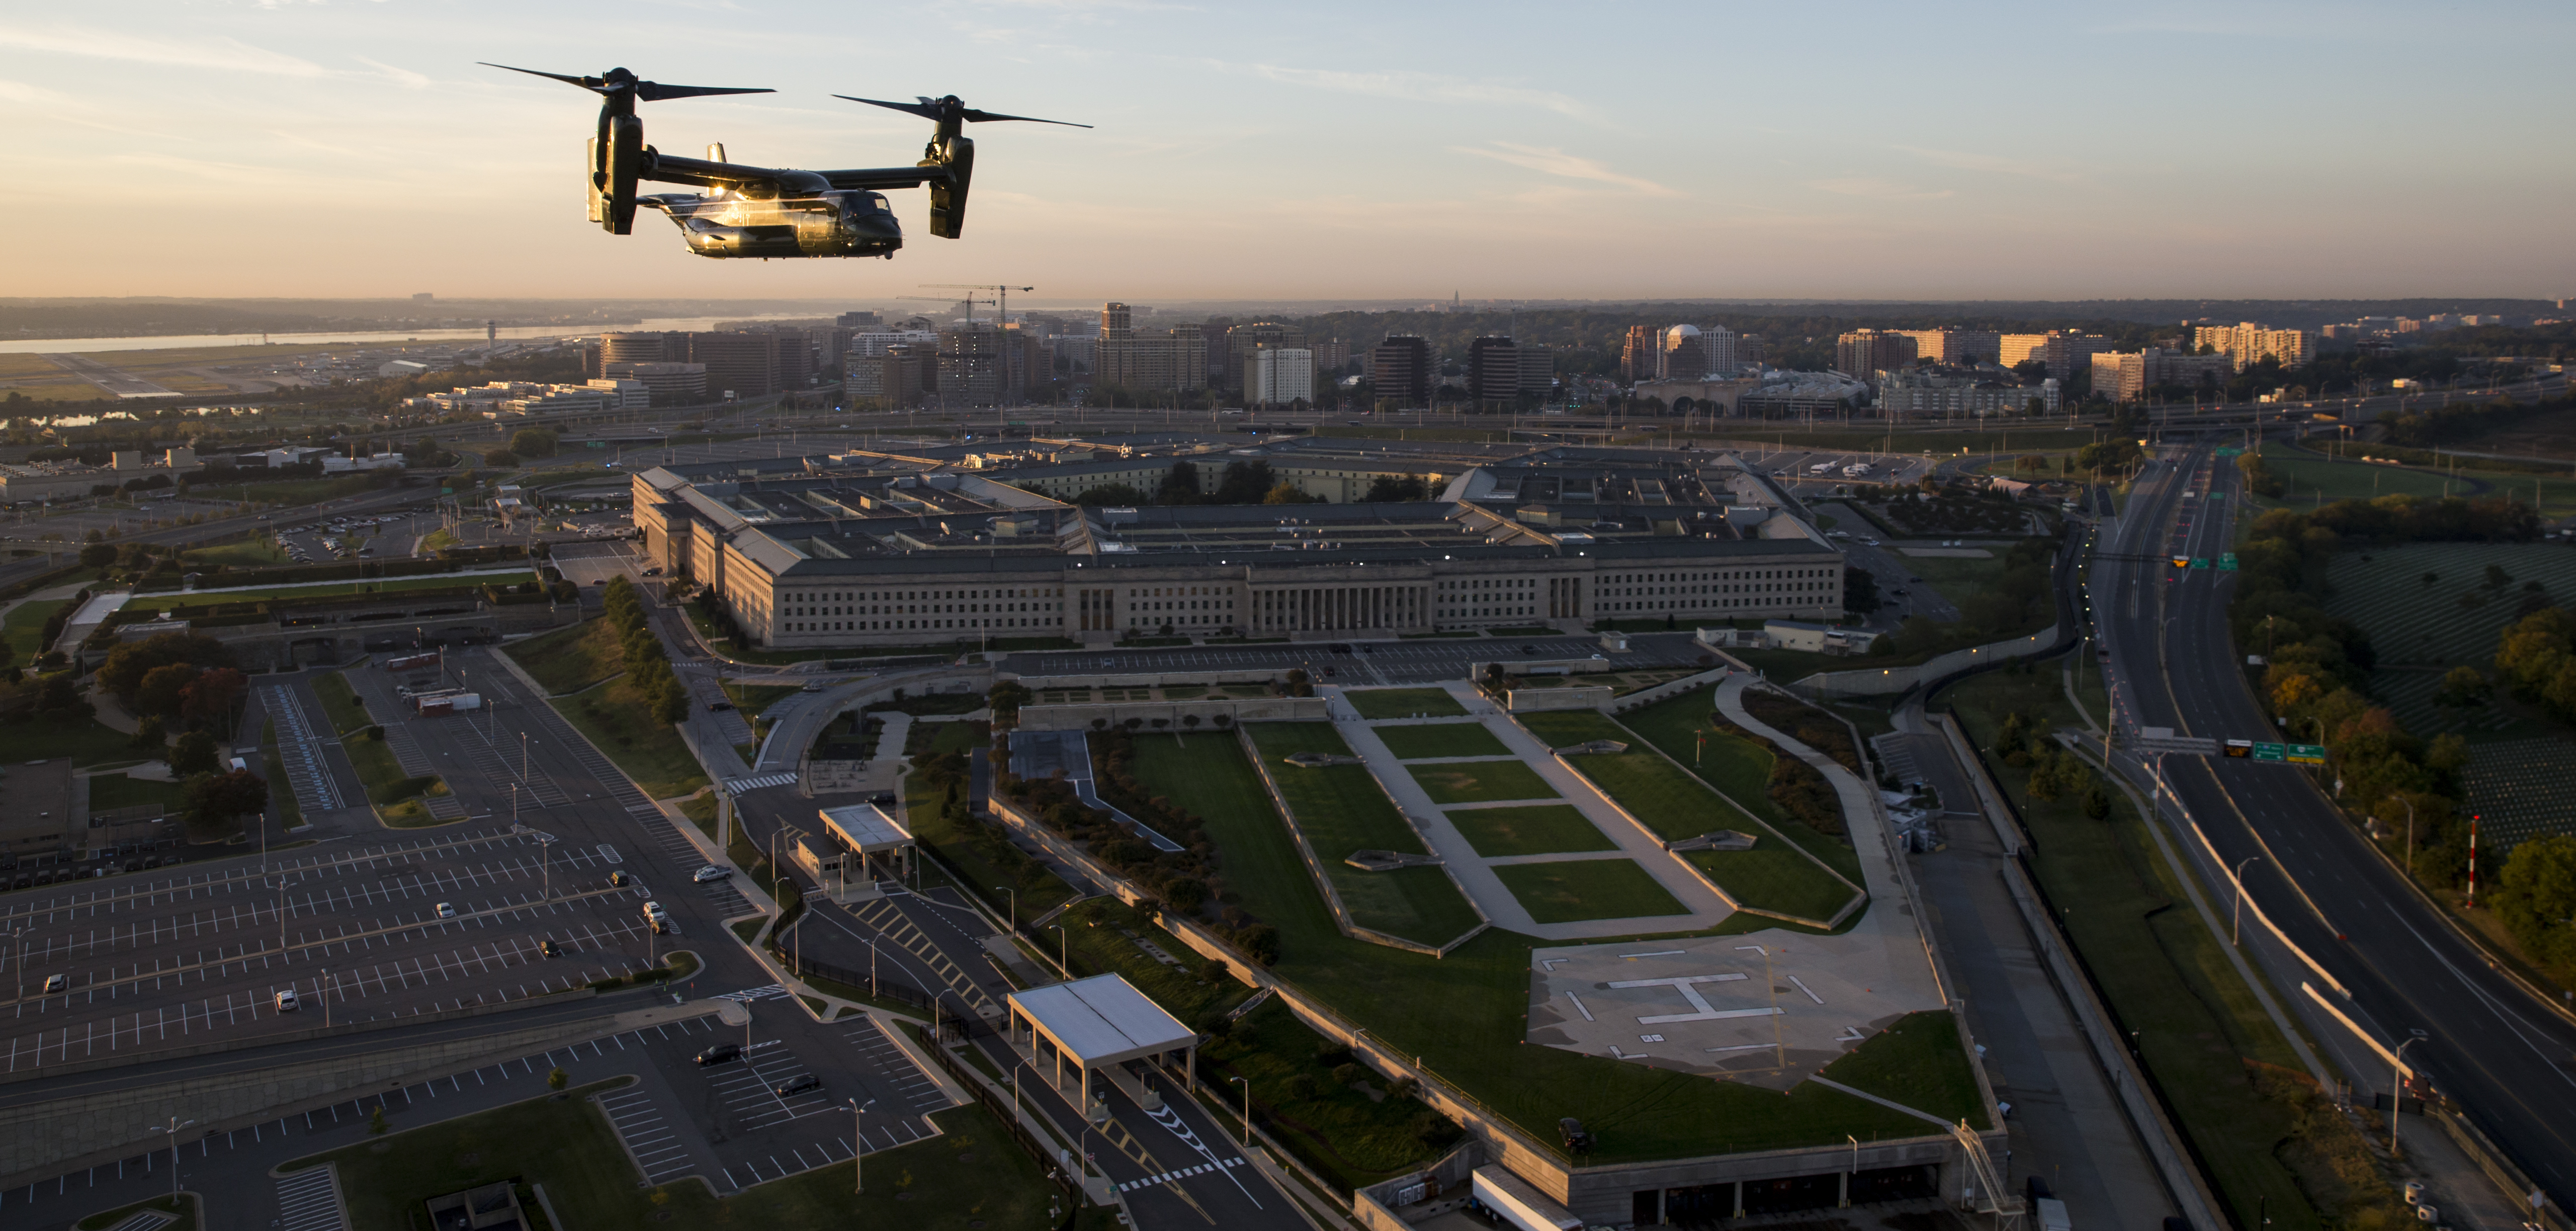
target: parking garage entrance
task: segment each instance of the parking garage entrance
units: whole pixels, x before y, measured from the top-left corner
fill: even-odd
[[[1716,1227],[1732,1219],[1902,1200],[1931,1199],[1938,1196],[1937,1167],[1927,1164],[1845,1171],[1634,1192],[1632,1203],[1632,1221],[1641,1226]]]

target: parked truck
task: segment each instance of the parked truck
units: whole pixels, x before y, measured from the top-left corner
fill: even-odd
[[[435,716],[481,709],[482,701],[478,693],[459,691],[417,695],[412,699],[420,716]]]

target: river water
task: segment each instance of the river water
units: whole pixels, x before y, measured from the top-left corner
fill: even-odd
[[[259,346],[262,334],[193,334],[137,337],[50,339],[0,339],[0,353],[72,353],[157,350],[202,347]],[[602,331],[709,331],[718,320],[812,319],[816,313],[734,315],[715,317],[648,319],[636,324],[583,327],[559,325],[504,327],[497,329],[499,339],[515,340],[595,336]],[[377,346],[419,343],[481,341],[485,335],[485,329],[479,328],[267,334],[266,341],[276,344],[348,343],[354,346]]]

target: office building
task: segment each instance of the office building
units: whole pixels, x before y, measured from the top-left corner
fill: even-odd
[[[2284,367],[2297,367],[2307,362],[2315,350],[2314,334],[2296,329],[2275,329],[2253,322],[2245,322],[2232,326],[2200,326],[2193,331],[2194,348],[2208,347],[2230,358],[2238,370],[2270,358]]]
[[[1012,366],[1005,348],[1017,339],[987,322],[977,321],[940,331],[937,352],[937,376],[935,386],[940,404],[950,407],[980,407],[1016,404],[1020,390],[1011,386]]]
[[[1620,365],[1620,379],[1622,384],[1633,384],[1641,380],[1654,379],[1659,370],[1658,343],[1658,331],[1646,325],[1633,325],[1628,328],[1622,349]]]
[[[1349,343],[1345,339],[1336,338],[1321,340],[1309,340],[1308,347],[1314,357],[1314,361],[1319,375],[1343,375],[1351,363],[1352,353]]]
[[[1096,346],[1094,382],[1138,392],[1198,390],[1207,386],[1207,339],[1200,326],[1175,327],[1160,335],[1138,335],[1131,325],[1134,310],[1124,303],[1105,303],[1101,313],[1102,334]]]
[[[2000,363],[2003,335],[1997,332],[1953,329],[1898,331],[1915,340],[1917,360],[1957,366]]]
[[[599,357],[602,365],[620,362],[634,363],[688,362],[689,334],[675,332],[610,332],[599,335]]]
[[[649,406],[666,407],[698,404],[706,400],[706,369],[703,364],[675,362],[621,362],[603,364],[602,378],[638,381],[648,392]]]
[[[2156,348],[2146,348],[2138,352],[2120,353],[2112,352],[2096,353],[2090,357],[2091,390],[2114,401],[2138,401],[2148,389],[2175,386],[2196,390],[2223,386],[2234,373],[2233,361],[2226,354],[2192,355]]]
[[[2094,357],[2112,351],[2115,345],[2111,339],[2078,331],[2050,331],[2037,354],[2046,363],[2046,374],[2064,381],[2091,370]]]
[[[1998,342],[1997,361],[2000,366],[2015,367],[2034,358],[2045,360],[2044,351],[2049,335],[2044,333],[2000,334]]]
[[[1373,350],[1371,359],[1374,395],[1379,404],[1396,409],[1426,408],[1430,405],[1435,369],[1427,340],[1414,335],[1390,335]]]
[[[771,332],[700,332],[687,335],[689,350],[688,361],[705,366],[709,396],[729,400],[763,397],[780,392],[779,371],[779,334]]]
[[[1837,337],[1835,371],[1863,381],[1872,380],[1875,373],[1911,367],[1917,358],[1914,338],[1906,334],[1882,330],[1870,329],[1845,333]]]
[[[1514,341],[1508,336],[1489,335],[1472,340],[1469,347],[1467,374],[1469,398],[1481,409],[1509,408],[1516,400],[1521,389],[1517,351]]]
[[[2032,398],[2046,399],[2045,391],[2021,384],[2017,378],[1963,367],[1947,366],[1935,368],[1912,368],[1877,372],[1877,409],[1884,418],[1952,420],[2027,413]]]
[[[1658,338],[1654,376],[1658,381],[1701,379],[1710,373],[1702,332],[1697,327],[1686,324],[1677,324],[1662,331]]]
[[[1245,325],[1230,326],[1224,336],[1224,348],[1233,360],[1232,378],[1227,382],[1228,389],[1241,389],[1250,404],[1252,386],[1251,361],[1259,351],[1267,349],[1296,349],[1307,353],[1311,365],[1313,352],[1307,347],[1303,328],[1271,322],[1261,322]],[[1315,383],[1311,371],[1306,382],[1310,390]]]
[[[1312,406],[1314,397],[1313,364],[1311,353],[1301,348],[1262,347],[1245,356],[1245,402],[1248,407],[1283,407],[1302,402]]]

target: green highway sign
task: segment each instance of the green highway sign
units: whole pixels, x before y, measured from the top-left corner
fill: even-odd
[[[2215,456],[2223,458],[2231,458],[2243,455],[2243,449],[2231,446],[2220,446],[2215,451]]]
[[[2327,751],[2325,747],[2316,745],[2290,744],[2287,748],[2287,758],[2290,763],[2320,765],[2326,764]]]
[[[2217,491],[2213,491],[2208,494],[2207,499],[2210,502],[2224,502],[2226,497],[2224,492]]]
[[[2208,558],[2201,558],[2195,557],[2190,560],[2189,567],[2195,569],[2206,569],[2210,566],[2210,562]]]
[[[2253,746],[2252,758],[2257,761],[2280,763],[2286,761],[2286,749],[2284,744],[2278,743],[2256,742]]]
[[[2237,555],[2231,552],[2222,554],[2218,559],[2217,568],[2223,571],[2235,571],[2239,568]]]

